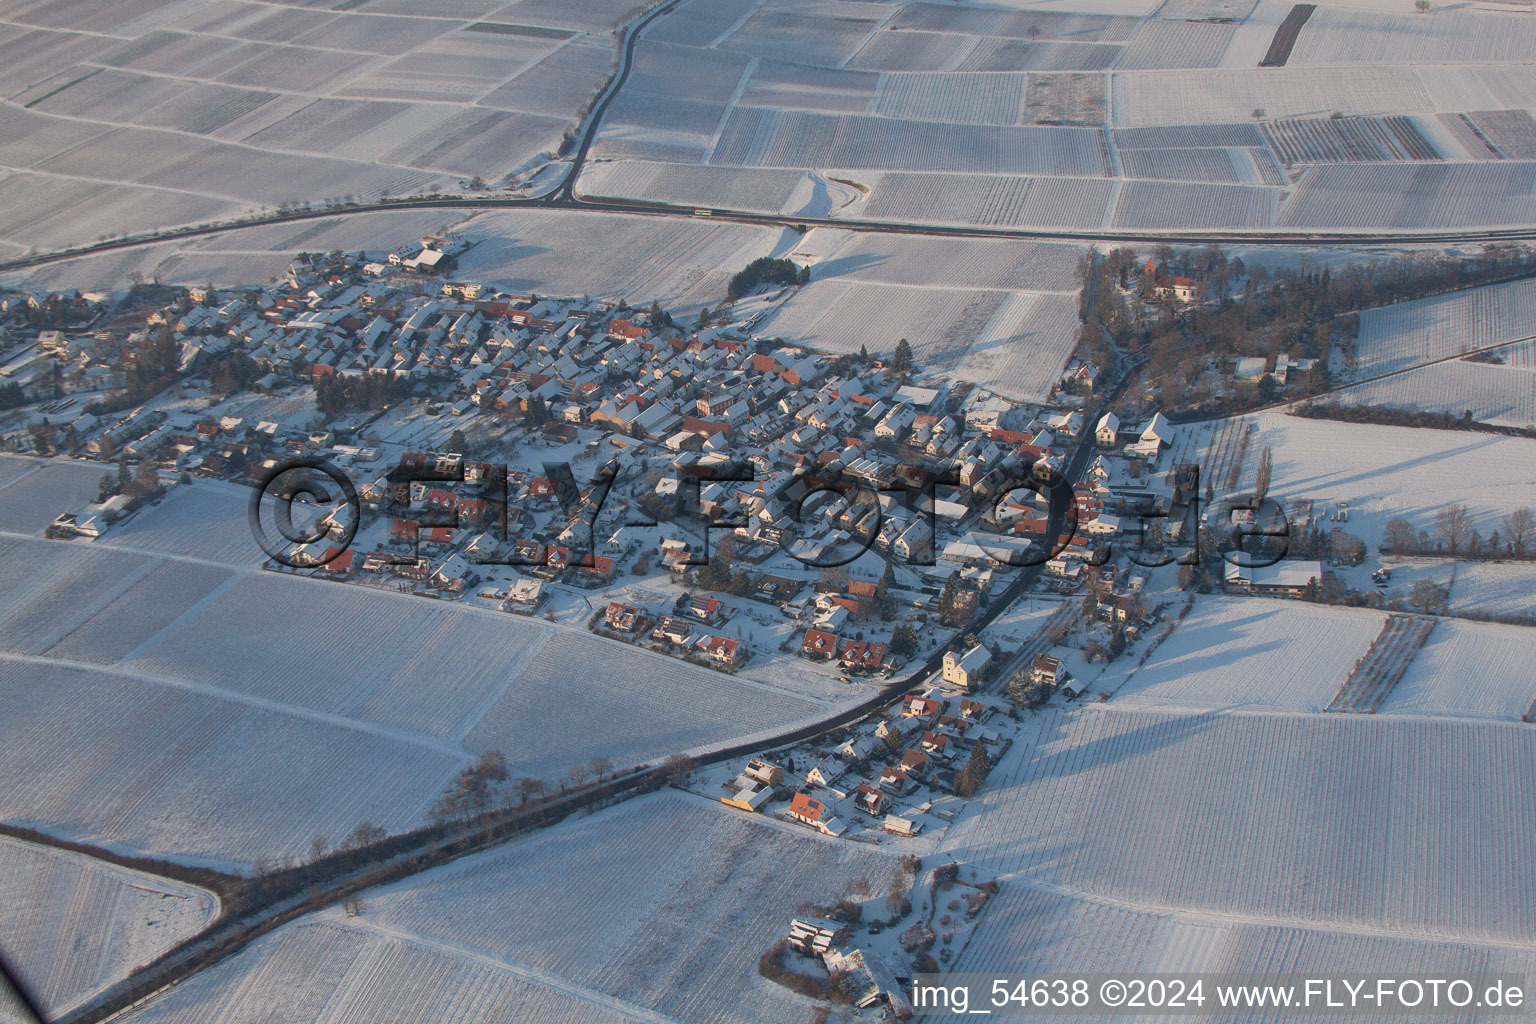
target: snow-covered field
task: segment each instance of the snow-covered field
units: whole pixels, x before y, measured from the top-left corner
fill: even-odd
[[[786,179],[732,196],[696,174],[700,164],[761,174],[766,168],[850,174],[874,188],[871,203],[849,205],[844,214],[914,222],[1078,229],[1172,230],[1202,228],[1353,230],[1474,227],[1532,223],[1530,189],[1536,134],[1524,109],[1536,103],[1536,92],[1522,66],[1530,29],[1522,15],[1481,9],[1440,10],[1428,16],[1370,6],[1329,8],[1306,25],[1286,67],[1259,67],[1290,6],[1282,1],[1189,4],[1153,12],[1134,2],[1031,4],[1027,11],[916,0],[884,5],[795,0],[759,5],[742,0],[717,9],[686,3],[648,28],[637,53],[673,57],[670,76],[641,73],[625,84],[598,137],[598,156],[672,164],[677,170],[597,171],[587,177],[604,194],[687,204],[688,181],[721,204],[745,210],[784,209]],[[1164,127],[1190,138],[1182,152],[1117,151],[1123,128]],[[717,68],[706,82],[696,72]]]
[[[1361,376],[1375,376],[1433,360],[1446,359],[1481,349],[1536,337],[1536,280],[1528,279],[1465,290],[1387,306],[1362,312],[1356,344],[1358,371]]]
[[[1536,835],[1506,824],[1536,812],[1536,734],[1525,724],[1450,722],[1419,717],[1225,712],[1173,713],[1119,709],[1112,704],[1041,713],[1036,736],[1022,736],[945,838],[939,852],[993,872],[1136,908],[1215,914],[1269,924],[1375,931],[1446,940],[1530,943],[1536,932]]]
[[[122,978],[204,927],[216,913],[217,901],[211,893],[191,886],[109,865],[97,859],[0,836],[0,903],[6,910],[0,921],[0,952],[50,1018],[60,1016],[93,993]],[[7,1017],[0,1001],[0,1020],[24,1019]]]
[[[1442,412],[1461,417],[1469,409],[1476,420],[1497,425],[1524,428],[1536,427],[1536,374],[1531,367],[1516,365],[1515,360],[1536,351],[1536,343],[1523,343],[1496,351],[1509,361],[1502,365],[1462,360],[1452,360],[1413,369],[1336,392],[1328,399],[1345,405],[1387,406],[1415,411]]]
[[[115,18],[88,4],[61,12],[22,1],[0,5],[6,68],[0,80],[8,99],[0,110],[0,168],[14,172],[0,181],[0,237],[21,246],[60,247],[122,233],[221,219],[283,204],[452,190],[475,175],[494,185],[553,150],[610,73],[616,57],[611,30],[645,6],[636,0],[583,6],[580,17],[554,3],[410,6],[386,0],[322,10],[257,4],[139,3]]]
[[[1274,468],[1270,496],[1288,506],[1297,499],[1313,500],[1319,513],[1341,501],[1349,502],[1349,521],[1342,528],[1364,539],[1373,551],[1388,520],[1400,516],[1436,536],[1436,513],[1451,504],[1465,504],[1472,515],[1473,525],[1486,537],[1507,512],[1530,503],[1536,481],[1536,440],[1466,432],[1347,423],[1304,418],[1271,411],[1247,419],[1258,425],[1249,442],[1242,487],[1251,490],[1259,455],[1266,446],[1274,450]]]
[[[1097,898],[1085,898],[1006,881],[955,966],[957,971],[1015,976],[1097,969],[1130,972],[1241,973],[1273,977],[1283,974],[1323,976],[1345,964],[1387,964],[1415,977],[1466,976],[1501,973],[1530,975],[1536,968],[1536,957],[1528,949],[1389,936],[1355,931],[1245,923],[1218,916],[1161,907],[1145,907]],[[1243,1019],[1283,1021],[1284,1016],[1252,1014]]]
[[[1385,616],[1378,612],[1270,600],[1214,595],[1202,598],[1142,667],[1135,669],[1115,693],[1115,706],[1221,709],[1320,711],[1335,695],[1355,660],[1363,656],[1381,629]],[[1099,688],[1114,688],[1101,681]]]
[[[627,217],[618,215],[518,212],[481,214],[460,225],[460,233],[480,241],[459,260],[460,276],[515,292],[539,292],[627,300],[633,305],[648,305],[656,299],[674,313],[692,313],[705,306],[714,307],[723,300],[730,275],[760,255],[784,256],[800,237],[789,231],[706,221]]]
[[[204,1021],[321,1020],[333,1023],[389,1021],[511,1021],[780,1022],[805,1018],[810,1004],[757,976],[757,959],[783,932],[802,901],[830,899],[861,875],[883,887],[894,865],[893,857],[867,845],[827,840],[795,827],[753,818],[687,794],[665,793],[642,798],[365,895],[365,910],[351,919],[335,907],[278,930],[232,958],[133,1011],[125,1019],[136,1024]]]
[[[1493,614],[1536,614],[1536,565],[1529,562],[1509,562],[1463,561],[1456,564],[1455,582],[1451,590],[1451,606],[1454,611],[1478,611]]]
[[[0,720],[12,740],[0,752],[0,814],[76,838],[221,864],[302,853],[315,833],[338,838],[365,818],[393,831],[416,825],[450,774],[482,750],[503,750],[515,775],[553,780],[600,754],[620,768],[788,726],[822,711],[826,682],[785,675],[767,684],[721,674],[594,637],[577,628],[373,589],[261,572],[242,546],[243,505],[224,484],[183,486],[124,526],[123,535],[88,544],[44,541],[35,522],[0,538]],[[0,505],[35,509],[34,486],[53,508],[60,472],[100,468],[52,463],[0,491]],[[569,677],[573,663],[586,667],[579,687]]]
[[[1440,621],[1406,673],[1380,707],[1379,714],[1416,714],[1518,721],[1536,699],[1536,677],[1531,670],[1532,649],[1536,640],[1532,628],[1450,620]],[[1527,592],[1534,578],[1527,576]]]

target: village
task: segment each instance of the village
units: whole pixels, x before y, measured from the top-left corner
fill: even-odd
[[[915,367],[902,339],[884,357],[831,357],[750,334],[754,298],[681,326],[659,307],[502,293],[446,277],[459,243],[434,237],[386,255],[302,254],[275,286],[246,290],[143,288],[164,304],[124,302],[93,317],[83,296],[80,330],[47,330],[8,366],[26,365],[18,387],[47,390],[42,420],[5,435],[11,448],[107,463],[98,503],[61,510],[50,535],[96,538],[167,488],[209,479],[260,487],[294,461],[322,461],[354,479],[361,508],[322,521],[309,539],[266,552],[268,568],[397,589],[567,622],[717,669],[877,684],[938,649],[1026,567],[1045,564],[1036,592],[1063,600],[1115,569],[1094,567],[1143,514],[1181,517],[1188,510],[1158,465],[1174,434],[1163,416],[1126,424],[1111,413],[1085,426],[1082,409],[1099,371],[1074,361],[1053,407],[1023,406]],[[1072,490],[1073,521],[1051,536],[1049,478],[1081,441],[1098,448],[1084,480]]]

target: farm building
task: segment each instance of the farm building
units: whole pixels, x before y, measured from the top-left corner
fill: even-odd
[[[792,800],[789,813],[792,819],[812,827],[830,836],[840,836],[846,830],[846,826],[838,820],[824,802],[797,792]]]
[[[1292,598],[1303,598],[1310,587],[1320,583],[1325,575],[1319,560],[1304,561],[1282,561],[1270,566],[1248,567],[1228,564],[1225,574],[1225,590],[1230,593]]]

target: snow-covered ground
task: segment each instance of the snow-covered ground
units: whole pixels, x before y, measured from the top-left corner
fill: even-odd
[[[1536,700],[1536,677],[1531,670],[1534,635],[1530,627],[1497,625],[1448,619],[1440,621],[1422,649],[1417,652],[1410,667],[1379,709],[1380,714],[1414,714],[1518,721]]]
[[[1536,440],[1466,432],[1347,423],[1268,412],[1245,418],[1256,426],[1248,443],[1240,490],[1251,491],[1261,451],[1267,446],[1274,450],[1274,465],[1270,496],[1289,507],[1294,500],[1312,500],[1319,514],[1347,500],[1349,519],[1341,528],[1362,538],[1373,552],[1389,519],[1402,517],[1437,537],[1436,513],[1453,503],[1468,506],[1473,525],[1485,538],[1509,511],[1529,504],[1536,489]]]
[[[896,858],[870,845],[835,841],[683,793],[653,794],[364,895],[364,913],[350,918],[334,907],[272,933],[240,954],[130,1012],[132,1023],[322,1019],[333,1024],[387,1020],[433,1022],[590,1020],[595,1021],[780,1022],[807,1018],[812,1003],[757,976],[757,960],[783,933],[802,902],[833,900],[851,880],[864,876],[883,892]]]
[[[1116,707],[1319,711],[1329,703],[1349,673],[1350,666],[1367,651],[1386,619],[1382,613],[1260,598],[1236,598],[1217,594],[1198,599],[1190,612],[1155,650],[1149,660],[1115,688]],[[1111,688],[1109,683],[1099,683],[1099,689]]]
[[[1520,722],[1486,723],[1381,715],[1132,711],[1110,703],[1035,715],[1036,736],[1022,735],[954,825],[939,852],[988,871],[1089,899],[1160,912],[1186,911],[1257,924],[1370,932],[1449,941],[1513,943],[1529,947],[1536,935],[1536,836],[1507,824],[1536,812],[1536,732]],[[1112,951],[1092,962],[1119,967]]]
[[[207,891],[158,877],[108,865],[98,859],[0,836],[0,903],[6,910],[0,921],[0,951],[50,1019],[60,1016],[92,994],[122,978],[204,927],[217,911],[217,899]],[[24,1019],[6,1015],[4,1002],[0,1000],[0,1020]]]
[[[722,674],[594,636],[579,621],[551,623],[457,603],[260,571],[245,546],[242,489],[203,482],[183,486],[96,543],[43,541],[37,531],[68,503],[61,490],[93,491],[100,467],[50,463],[0,490],[0,509],[15,509],[0,525],[0,717],[12,741],[0,754],[0,814],[76,838],[221,864],[303,853],[315,833],[335,839],[366,819],[393,831],[417,824],[451,774],[482,750],[503,750],[514,774],[557,782],[568,770],[601,754],[619,768],[782,728],[823,714],[829,703],[856,701],[858,691],[828,680],[782,671],[767,683]]]

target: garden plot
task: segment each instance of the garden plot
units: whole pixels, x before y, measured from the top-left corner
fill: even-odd
[[[1219,66],[1223,55],[1237,30],[1236,24],[1155,19],[1144,22],[1133,37],[1115,67],[1120,70],[1206,68]]]
[[[1106,77],[1100,74],[1064,72],[1060,73],[1030,73],[1020,123],[1104,124],[1106,112]]]
[[[1011,294],[1006,291],[916,287],[815,279],[775,311],[760,332],[833,354],[855,353],[872,340],[908,338],[919,362],[951,365],[986,329]]]
[[[231,128],[236,139],[242,139],[286,115],[288,105],[297,101],[295,97],[283,97],[281,103],[276,93],[213,84],[195,83],[179,94],[133,117],[134,123],[147,127],[160,127],[201,135],[215,135],[228,139]]]
[[[604,41],[583,38],[559,48],[495,89],[480,97],[479,105],[536,113],[573,116],[584,102],[597,95],[612,69],[615,58],[613,47]]]
[[[1090,129],[1049,126],[970,126],[853,115],[834,115],[738,106],[733,109],[709,162],[737,166],[822,167],[1060,175],[1100,176],[1105,173],[1102,133]]]
[[[1145,910],[1075,897],[1030,886],[1021,880],[1004,880],[999,894],[989,903],[954,968],[958,971],[1016,976],[1031,972],[1052,973],[1106,970],[1133,972],[1209,972],[1232,927],[1229,923],[1192,920],[1163,909]]]
[[[1360,315],[1359,335],[1355,343],[1359,375],[1376,376],[1427,362],[1444,359],[1508,342],[1536,337],[1536,279],[1526,279],[1463,290],[1363,311]],[[1444,398],[1461,400],[1455,393],[1447,393]],[[1496,372],[1500,367],[1483,363]]]
[[[670,12],[647,26],[643,33],[644,39],[702,47],[707,46],[724,36],[745,19],[758,6],[759,0],[685,0]]]
[[[495,20],[502,22],[559,27],[604,35],[632,20],[654,5],[648,0],[586,0],[579,4],[572,4],[564,0],[515,0],[511,4],[495,11]]]
[[[933,361],[935,366],[946,366],[953,377],[981,384],[1003,396],[1018,400],[1048,401],[1075,347],[1078,333],[1077,297],[1069,294],[1041,294],[1013,293],[964,350]]]
[[[51,1020],[63,1014],[93,993],[122,978],[204,927],[216,913],[217,899],[207,891],[159,877],[114,867],[97,859],[0,836],[0,902],[7,910],[0,928],[0,952]]]
[[[777,1024],[804,1016],[805,1001],[756,976],[757,959],[783,932],[800,903],[837,896],[856,877],[884,886],[895,860],[867,845],[825,840],[800,830],[741,815],[687,795],[661,794],[645,797],[367,894],[365,914],[349,919],[337,910],[324,911],[279,930],[247,950],[131,1013],[132,1024],[203,1020],[256,1021],[279,999],[286,1019],[319,1019],[335,1024],[399,1018],[401,1004],[431,1004],[433,1021],[581,1019]],[[525,1016],[510,997],[531,983],[549,1017]]]
[[[359,160],[377,160],[400,145],[400,139],[414,136],[437,124],[444,111],[437,105],[365,100],[320,99],[242,139],[245,144],[266,148],[331,154]]]
[[[834,67],[842,65],[857,52],[866,39],[891,12],[891,7],[873,3],[839,2],[832,0],[803,0],[790,6],[760,8],[720,44],[721,48],[763,58]]]
[[[846,65],[851,68],[900,72],[955,71],[976,48],[980,40],[976,37],[954,34],[917,31],[881,31],[874,34]]]
[[[1413,68],[1359,67],[1292,69],[1269,68],[1123,72],[1114,74],[1112,85],[1114,123],[1121,126],[1189,125],[1253,121],[1256,109],[1268,118],[1326,116],[1336,111],[1346,115],[1408,114],[1438,109],[1430,93]]]
[[[76,624],[61,639],[45,649],[48,657],[106,666],[114,665],[174,623],[180,616],[234,577],[228,570],[188,562],[157,560],[144,572],[136,573],[133,579],[114,581],[105,596],[112,599],[104,604],[99,595],[69,621]]]
[[[1524,725],[1435,721],[1399,716],[1136,712],[1109,706],[1045,712],[1033,740],[1016,743],[944,839],[939,856],[1131,906],[1259,918],[1345,929],[1398,931],[1440,940],[1529,942],[1536,929],[1535,835],[1503,825],[1514,815],[1536,814],[1536,733]]]
[[[1256,176],[1256,169],[1246,150],[1238,149],[1120,149],[1120,157],[1125,177],[1161,180],[1224,183],[1251,183]]]
[[[831,113],[864,113],[875,95],[881,76],[872,72],[814,67],[806,65],[764,60],[755,66],[740,99],[741,103],[753,106],[815,110]]]
[[[1050,12],[1045,10],[1014,10],[935,3],[924,1],[905,5],[889,24],[891,30],[919,30],[1018,39],[1035,38],[1084,42],[1123,42],[1131,38],[1139,22],[1135,17]]]
[[[105,469],[102,465],[61,461],[45,463],[37,472],[0,489],[0,531],[20,532],[40,538],[43,531],[60,513],[79,510],[95,500],[100,479]]]
[[[1274,222],[1274,211],[1279,189],[1254,186],[1128,180],[1120,191],[1112,222],[1115,227],[1129,229],[1191,229],[1207,227],[1246,228],[1255,229],[1270,227]]]
[[[1018,289],[1034,292],[1077,292],[1078,281],[1076,264],[1084,249],[1077,245],[1043,242],[896,236],[862,233],[848,235],[844,242],[813,264],[813,276],[818,280],[836,279],[901,285],[976,288]]]
[[[249,864],[259,859],[306,855],[312,835],[343,836],[364,819],[396,832],[420,823],[433,798],[468,758],[451,750],[312,717],[305,717],[138,677],[50,661],[18,661],[0,657],[0,708],[9,742],[0,756],[0,815],[80,841],[102,844],[127,852],[172,856],[198,863]]]
[[[119,41],[105,36],[46,30],[17,32],[0,43],[0,87],[8,97],[66,68],[92,60],[99,54],[113,47]]]
[[[1441,620],[1404,675],[1378,710],[1381,715],[1419,715],[1493,719],[1516,724],[1536,697],[1536,681],[1531,671],[1533,640],[1531,628],[1449,620]],[[1531,610],[1533,585],[1536,579],[1529,566],[1519,566],[1524,572],[1525,609]],[[1465,565],[1459,567],[1455,591],[1462,590]]]
[[[158,504],[147,507],[109,531],[104,540],[114,546],[123,545],[148,551],[188,556],[233,565],[257,565],[267,557],[253,536],[248,516],[250,499],[257,493],[253,488],[230,482],[197,480],[173,488]]]
[[[1108,69],[1116,62],[1124,48],[1116,44],[1085,43],[1046,41],[1037,42],[1012,39],[983,39],[958,63],[958,70],[971,72],[1034,71],[1095,71]]]
[[[634,161],[590,162],[583,169],[578,189],[583,196],[620,197],[689,206],[734,209],[774,213],[787,212],[792,200],[809,181],[807,174],[799,170],[744,169]]]
[[[1536,223],[1536,162],[1492,161],[1482,163],[1418,165],[1397,164],[1327,165],[1309,168],[1281,212],[1277,224],[1284,227],[1349,229],[1400,229],[1482,227],[1506,227]]]
[[[888,117],[970,124],[1013,125],[1018,123],[1029,75],[1020,73],[974,74],[953,73],[888,74],[880,91],[875,113]]]
[[[1273,151],[1287,166],[1299,163],[1371,162],[1399,160],[1427,161],[1439,159],[1439,155],[1419,131],[1412,120],[1406,117],[1297,119],[1268,122],[1262,128]]]
[[[1319,711],[1333,698],[1354,660],[1363,656],[1382,627],[1382,613],[1249,598],[1213,596],[1198,599],[1194,608],[1155,649],[1147,663],[1133,670],[1114,696],[1115,706],[1220,709]]]
[[[569,121],[538,115],[471,107],[450,115],[385,155],[389,162],[427,169],[439,169],[462,175],[479,176],[491,182],[500,181],[542,152],[552,153],[561,132],[572,125]]]
[[[1344,389],[1329,396],[1329,400],[1345,405],[1385,406],[1427,412],[1440,412],[1459,416],[1470,410],[1474,419],[1483,422],[1520,428],[1536,427],[1536,375],[1531,370],[1463,360],[1456,360],[1416,368]]]
[[[1334,6],[1321,6],[1301,29],[1287,66],[1334,66],[1344,64],[1393,65],[1514,62],[1525,63],[1536,48],[1536,26],[1529,17],[1481,10],[1440,9],[1430,17],[1410,12],[1387,13]]]
[[[14,102],[18,105],[41,113],[70,117],[84,117],[105,122],[125,120],[138,111],[149,109],[186,89],[188,85],[175,80],[113,69],[87,68],[82,67],[64,73],[16,96]]]
[[[459,225],[461,233],[481,240],[459,259],[460,275],[514,292],[567,293],[644,303],[657,300],[677,315],[690,315],[705,306],[714,307],[724,298],[730,275],[758,256],[786,253],[798,236],[775,229],[694,221],[665,220],[596,214],[521,211],[507,214],[485,214]]]
[[[1506,159],[1536,159],[1536,121],[1527,110],[1490,110],[1465,115],[1473,121],[1483,137],[1496,148],[1498,153]]]
[[[230,217],[242,211],[242,204],[235,201],[174,190],[130,185],[110,185],[18,171],[0,182],[0,238],[33,248],[49,248],[72,245],[122,235]],[[86,283],[88,287],[99,287],[99,280]]]
[[[905,173],[883,174],[864,213],[870,218],[914,222],[1078,228],[1097,228],[1102,222],[1115,193],[1116,183],[1108,179]]]
[[[1349,502],[1347,532],[1359,536],[1374,550],[1387,520],[1401,516],[1435,536],[1437,512],[1455,502],[1468,506],[1474,527],[1486,537],[1508,511],[1529,503],[1536,483],[1536,439],[1318,420],[1265,412],[1250,419],[1258,425],[1252,438],[1244,487],[1250,486],[1257,453],[1270,446],[1274,453],[1273,480],[1269,495],[1288,507],[1296,499],[1313,500],[1319,509],[1343,500]]]

